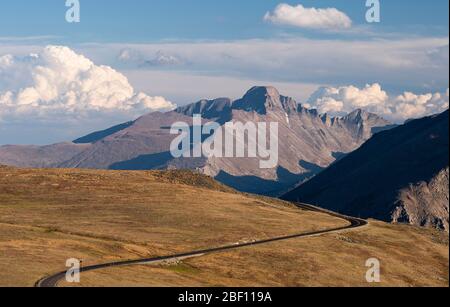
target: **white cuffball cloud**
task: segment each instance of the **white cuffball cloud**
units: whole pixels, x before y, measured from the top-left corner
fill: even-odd
[[[293,6],[288,4],[282,3],[277,6],[273,12],[267,12],[264,17],[264,21],[279,25],[284,25],[309,29],[326,29],[330,30],[345,29],[351,28],[352,24],[352,21],[349,16],[335,8],[307,8],[302,5]]]
[[[0,119],[6,120],[11,119],[17,119],[25,114],[35,119],[51,120],[52,116],[59,115],[65,115],[77,117],[85,117],[93,113],[123,113],[129,116],[137,116],[147,112],[171,110],[176,106],[162,97],[151,97],[144,93],[135,92],[125,76],[108,66],[96,65],[90,60],[67,47],[59,46],[47,46],[38,54],[31,54],[25,57],[17,57],[9,55],[0,56]]]
[[[359,88],[355,86],[329,87],[323,87],[317,90],[309,99],[307,103],[310,107],[315,108],[321,113],[327,113],[331,115],[343,115],[356,109],[363,109],[377,114],[395,122],[402,122],[409,119],[418,118],[434,114],[440,113],[448,109],[449,105],[449,90],[447,89],[446,93],[430,93],[418,95],[410,92],[406,92],[401,95],[394,97],[389,95],[382,88],[380,84],[376,83],[371,85],[367,85],[363,88]]]

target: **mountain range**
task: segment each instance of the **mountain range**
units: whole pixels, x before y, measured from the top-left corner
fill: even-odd
[[[328,209],[350,215],[376,219],[386,221],[407,223],[419,226],[429,226],[449,230],[449,111],[442,114],[410,121],[403,125],[390,130],[379,133],[374,136],[361,147],[299,187],[283,196],[283,199],[316,204]]]
[[[376,133],[394,127],[391,123],[376,115],[358,109],[344,117],[332,117],[304,107],[293,99],[282,95],[275,88],[262,86],[250,89],[242,98],[234,101],[228,98],[222,98],[211,100],[202,100],[167,113],[150,113],[135,120],[84,136],[74,141],[46,146],[0,146],[0,163],[13,166],[32,167],[83,168],[125,170],[169,169],[181,168],[197,170],[241,191],[274,196],[280,196],[321,171],[345,155],[358,148]],[[189,158],[173,158],[170,152],[170,144],[175,136],[170,134],[170,126],[176,122],[192,123],[194,114],[200,114],[205,122],[214,121],[223,124],[227,122],[278,122],[280,139],[278,166],[273,169],[260,169],[258,158],[219,158],[215,157]]]

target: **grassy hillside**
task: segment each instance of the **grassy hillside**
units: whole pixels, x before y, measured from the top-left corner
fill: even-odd
[[[302,287],[321,286],[394,287],[431,286],[441,286],[448,287],[448,236],[442,232],[428,230],[411,226],[386,224],[372,220],[368,228],[341,233],[275,243],[223,253],[188,259],[179,262],[156,265],[143,265],[109,269],[87,273],[83,277],[81,286],[120,286],[124,285],[137,286],[238,286],[242,287],[257,286],[298,286]],[[367,259],[375,257],[381,261],[381,284],[368,284],[365,279],[367,269],[365,265]]]
[[[188,172],[131,172],[64,170],[33,170],[9,168],[0,168],[0,266],[0,285],[31,285],[46,274],[53,273],[64,269],[66,259],[74,257],[83,259],[85,265],[163,255],[203,248],[219,246],[245,241],[345,225],[343,221],[324,215],[301,211],[285,202],[252,197],[239,194],[206,177]]]
[[[81,170],[33,170],[1,167],[0,175],[0,286],[31,286],[42,276],[64,270],[66,259],[75,257],[83,260],[84,265],[157,256],[254,240],[344,226],[347,222],[323,214],[300,210],[292,205],[281,201],[241,194],[219,184],[209,178],[189,172],[132,172]],[[368,228],[326,236],[286,241],[185,260],[179,263],[170,263],[158,266],[137,266],[82,274],[82,285],[225,285],[229,286],[256,285],[364,285],[365,259],[378,256],[382,262],[383,285],[448,285],[448,236],[442,233],[404,226],[395,226],[374,222]]]

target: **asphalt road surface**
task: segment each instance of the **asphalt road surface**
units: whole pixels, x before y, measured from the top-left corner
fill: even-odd
[[[299,207],[306,210],[324,213],[348,221],[350,225],[343,227],[291,235],[287,236],[272,238],[263,240],[220,247],[188,252],[180,254],[171,255],[145,259],[141,259],[126,261],[116,262],[87,266],[80,269],[81,274],[82,273],[113,267],[117,267],[133,265],[139,265],[157,263],[163,261],[177,260],[209,254],[227,251],[258,245],[299,238],[311,237],[340,231],[353,229],[362,227],[368,225],[367,221],[362,219],[346,216],[309,205],[301,204],[296,204]],[[66,275],[66,271],[51,276],[45,277],[40,280],[36,283],[36,287],[56,287],[61,280],[65,280]]]

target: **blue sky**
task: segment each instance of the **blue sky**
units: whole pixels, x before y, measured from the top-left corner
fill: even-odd
[[[15,1],[6,0],[1,2],[0,17],[0,36],[35,36],[52,35],[60,37],[60,41],[69,42],[83,42],[87,41],[106,42],[146,42],[169,39],[228,39],[265,38],[279,35],[281,31],[291,33],[306,33],[293,29],[277,29],[264,22],[262,18],[266,12],[271,10],[281,1],[273,0],[218,1],[208,0],[192,0],[188,1],[174,0],[109,0],[81,1],[82,22],[78,24],[67,24],[64,19],[65,8],[65,0]],[[375,27],[381,32],[397,31],[408,35],[448,35],[448,12],[449,2],[445,0],[419,1],[397,0],[381,1],[382,9],[382,23]],[[300,3],[307,7],[334,7],[344,12],[358,25],[365,25],[365,0],[305,0],[301,1],[283,1],[294,5]],[[322,34],[306,32],[311,36],[319,36]]]
[[[397,122],[439,112],[448,107],[449,67],[449,0],[381,0],[381,23],[366,23],[366,0],[231,0],[225,1],[203,0],[81,0],[81,23],[67,23],[65,0],[16,1],[2,0],[0,4],[0,144],[45,144],[75,139],[90,132],[133,119],[148,112],[216,97],[239,98],[254,85],[274,85],[282,94],[295,98],[298,102],[332,115],[340,115],[356,108],[363,108]]]

